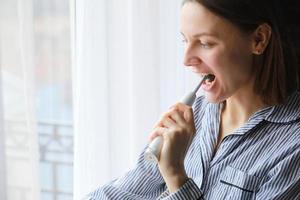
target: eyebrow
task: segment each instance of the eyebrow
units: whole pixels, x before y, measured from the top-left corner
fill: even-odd
[[[194,38],[198,38],[202,36],[205,36],[218,37],[218,35],[214,33],[202,32],[200,33],[198,33],[192,36]],[[180,32],[182,36],[186,37],[185,36],[182,32]]]

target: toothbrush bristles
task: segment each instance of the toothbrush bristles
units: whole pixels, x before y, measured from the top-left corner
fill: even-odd
[[[214,80],[215,76],[211,74],[207,74],[209,75],[205,75],[204,78],[204,79],[209,81],[212,82]]]
[[[208,74],[204,76],[196,88],[195,88],[194,92],[196,95],[196,93],[204,82],[207,80],[211,82],[212,81],[214,80],[215,76],[212,74]]]

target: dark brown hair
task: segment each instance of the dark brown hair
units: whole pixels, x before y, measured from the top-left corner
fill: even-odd
[[[298,20],[300,13],[300,2],[293,0],[184,0],[183,4],[187,2],[195,2],[199,3],[215,14],[224,18],[237,26],[241,30],[245,32],[254,32],[260,24],[266,23],[272,28],[272,34],[269,43],[262,56],[263,65],[255,71],[256,75],[254,90],[262,99],[265,103],[270,105],[283,103],[288,96],[295,91],[300,90],[299,82],[300,78],[299,60],[300,60],[299,44],[300,40],[299,38],[300,29]]]

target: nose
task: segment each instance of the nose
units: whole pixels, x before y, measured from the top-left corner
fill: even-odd
[[[199,55],[197,55],[197,52],[195,48],[192,47],[194,46],[188,45],[187,45],[185,50],[183,64],[186,66],[193,66],[198,65],[202,62],[200,58],[199,59]]]

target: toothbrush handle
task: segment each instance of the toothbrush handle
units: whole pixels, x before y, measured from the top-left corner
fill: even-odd
[[[180,100],[180,102],[189,106],[192,106],[196,98],[196,96],[195,92],[191,92],[189,93]]]
[[[153,162],[157,162],[159,158],[160,153],[162,145],[162,136],[157,136],[159,137],[154,138],[152,142],[148,145],[148,147],[145,152],[144,156],[147,161]],[[192,106],[195,100],[196,96],[195,92],[191,92],[187,94],[187,95],[182,98],[180,102],[187,105]]]

